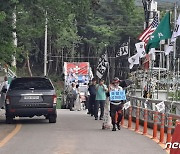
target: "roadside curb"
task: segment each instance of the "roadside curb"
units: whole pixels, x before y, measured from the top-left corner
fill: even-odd
[[[153,136],[149,134],[144,135],[143,132],[139,131],[133,131],[135,130],[131,128],[130,130],[128,127],[129,126],[125,126],[123,125],[122,127],[127,129],[136,133],[144,136],[149,138],[153,141],[157,143],[162,149],[166,151],[167,154],[170,154],[170,150],[169,149],[165,149],[165,143],[159,143],[159,140],[157,139],[153,139]],[[148,129],[150,129],[149,127]]]

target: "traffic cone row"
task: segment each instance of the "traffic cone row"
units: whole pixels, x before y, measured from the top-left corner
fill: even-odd
[[[153,135],[152,139],[156,139],[157,140],[158,121],[158,116],[159,112],[155,111],[147,110],[149,109],[144,109],[144,122],[143,135],[147,135],[147,132],[148,128],[147,130],[148,118],[148,112],[153,112],[154,114],[154,119],[153,130],[153,134],[151,135]],[[163,113],[161,113],[161,119],[160,134],[159,143],[161,144],[165,143],[164,140],[164,135],[165,119],[165,114]],[[171,142],[172,134],[171,136],[172,126],[172,117],[168,117],[168,121],[167,134],[166,143],[169,142]],[[135,131],[139,131],[139,122],[140,112],[140,108],[138,107],[136,107],[136,118]],[[132,105],[130,108],[129,106],[128,123],[128,129],[131,129],[132,127]],[[123,118],[121,122],[121,125],[124,125],[124,115]],[[179,122],[176,122],[176,126],[178,123]]]

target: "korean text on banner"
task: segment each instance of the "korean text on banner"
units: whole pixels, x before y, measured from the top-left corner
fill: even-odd
[[[125,90],[120,90],[122,91],[111,91],[110,94],[110,101],[117,101],[126,100],[126,97]]]

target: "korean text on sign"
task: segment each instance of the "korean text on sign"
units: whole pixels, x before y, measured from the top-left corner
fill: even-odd
[[[110,101],[117,101],[126,100],[126,97],[125,90],[121,90],[123,91],[111,91],[110,94]]]

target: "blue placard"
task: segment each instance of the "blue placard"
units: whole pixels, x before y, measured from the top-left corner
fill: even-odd
[[[125,90],[120,90],[122,91],[110,91],[110,101],[117,101],[126,100],[126,97]]]

